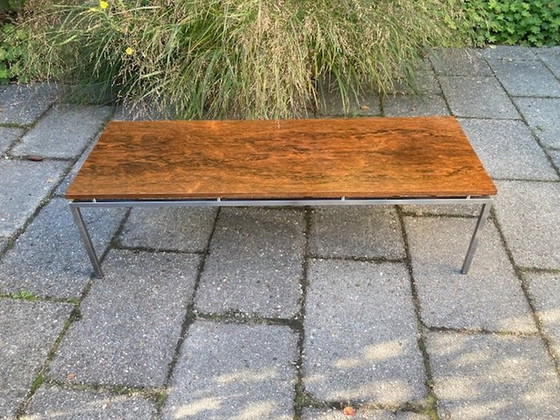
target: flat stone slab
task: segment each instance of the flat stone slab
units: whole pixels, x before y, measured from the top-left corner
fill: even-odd
[[[545,182],[499,181],[497,185],[499,193],[495,202],[496,213],[508,245],[512,253],[516,264],[523,267],[532,267],[548,269],[560,269],[560,210],[560,183]]]
[[[429,416],[410,412],[399,411],[395,413],[388,410],[356,409],[356,414],[353,416],[346,416],[341,410],[329,409],[303,409],[302,420],[346,420],[350,419],[361,420],[429,420]]]
[[[481,50],[483,56],[488,59],[501,59],[511,61],[536,60],[535,49],[528,47],[514,46],[500,45],[498,46],[493,46]]]
[[[353,95],[349,99],[349,109],[345,111],[340,93],[336,90],[329,91],[329,90],[325,88],[322,99],[319,104],[318,114],[321,116],[328,116],[332,117],[341,116],[376,116],[381,115],[380,98],[378,94],[374,93],[369,93],[361,95],[356,99]]]
[[[64,195],[72,182],[77,175],[88,156],[91,151],[95,145],[95,142],[92,142],[81,155],[78,161],[74,164],[72,168],[65,177],[59,184],[54,193],[57,196],[64,196]]]
[[[429,215],[437,215],[473,217],[479,215],[481,210],[481,205],[466,204],[464,205],[455,205],[447,204],[445,205],[412,205],[402,206],[404,213],[410,215],[422,216]]]
[[[528,291],[536,311],[536,315],[541,323],[543,330],[549,341],[556,358],[560,360],[560,318],[559,314],[560,308],[560,277],[560,273],[546,273],[525,273],[523,276],[528,286]]]
[[[423,97],[412,95],[389,95],[383,98],[383,105],[384,115],[389,117],[400,116],[422,116],[445,115],[449,115],[450,114],[445,101],[443,97],[438,95],[423,96]]]
[[[213,230],[216,214],[216,208],[194,207],[169,207],[165,208],[133,208],[124,226],[119,242],[125,247],[194,252],[201,252],[205,250],[208,244],[209,237]]]
[[[470,119],[459,121],[488,172],[493,178],[558,180],[558,175],[549,162],[544,152],[535,139],[531,131],[522,121],[504,120],[485,120]]]
[[[12,154],[16,156],[35,155],[57,158],[75,158],[81,154],[88,142],[93,140],[101,130],[104,124],[113,111],[110,107],[101,107],[97,106],[79,107],[72,105],[61,105],[53,108],[31,129],[13,149]]]
[[[489,60],[490,65],[508,93],[513,96],[560,96],[560,81],[556,78],[552,72],[539,61],[517,61]]]
[[[15,418],[15,412],[22,400],[29,390],[35,377],[45,360],[47,355],[61,331],[72,310],[72,306],[67,304],[44,302],[31,302],[19,300],[0,298],[0,412],[5,420]]]
[[[307,296],[305,304],[304,383],[306,389],[314,398],[325,401],[356,401],[379,404],[399,405],[420,400],[426,396],[424,369],[422,356],[417,345],[418,334],[408,272],[402,263],[375,263],[351,261],[311,260],[309,264]]]
[[[6,152],[11,145],[19,138],[24,134],[25,130],[20,128],[8,127],[0,127],[0,155]]]
[[[516,119],[521,118],[506,93],[494,77],[440,76],[441,85],[453,115],[460,117],[487,118],[510,119]]]
[[[49,108],[59,95],[60,91],[55,85],[42,84],[30,85],[17,85],[14,84],[6,86],[3,90],[0,90],[0,123],[4,123],[24,125],[31,125]]]
[[[558,111],[560,108],[560,98],[515,98],[514,100],[531,128],[544,145],[550,147],[560,149],[560,118],[558,118]]]
[[[39,162],[8,160],[0,160],[0,236],[9,237],[22,228],[27,220],[36,210],[42,201],[56,185],[68,164],[64,162],[47,161]]]
[[[403,82],[397,82],[395,88],[393,89],[394,93],[399,93],[418,94],[430,96],[437,95],[441,95],[442,91],[439,83],[433,70],[429,70],[420,70],[414,75],[415,79],[413,82],[413,87],[408,86]]]
[[[221,210],[197,291],[195,310],[210,313],[238,312],[266,317],[292,318],[300,309],[301,290],[300,282],[303,274],[303,264],[305,241],[305,227],[304,212],[295,210],[252,208],[239,209],[229,208]]]
[[[58,380],[74,383],[84,383],[149,387],[164,386],[168,372],[186,313],[187,306],[192,297],[199,257],[181,254],[155,253],[137,253],[130,251],[114,251],[109,254],[105,264],[105,277],[96,281],[81,305],[81,319],[75,322],[66,334],[52,365],[50,375]]]
[[[276,325],[266,325],[226,324],[197,321],[189,328],[187,337],[183,345],[170,384],[171,392],[163,409],[163,420],[188,418],[220,420],[243,419],[271,419],[286,420],[293,419],[296,375],[294,365],[296,354],[297,336],[289,327]]]
[[[25,410],[25,419],[43,419],[72,420],[76,419],[99,420],[113,419],[126,420],[150,420],[155,418],[157,413],[154,402],[135,396],[118,395],[101,392],[83,390],[83,391],[64,389],[54,386],[43,386],[38,390]]]
[[[539,338],[523,338],[499,335],[475,335],[451,333],[433,333],[428,336],[427,344],[434,382],[434,390],[438,399],[438,410],[441,418],[468,420],[493,419],[560,419],[560,383],[552,362]]]
[[[554,73],[556,77],[560,78],[560,45],[555,47],[541,48],[535,50],[536,53],[541,60],[546,64],[550,71]]]
[[[395,208],[386,206],[350,207],[330,207],[314,208],[311,215],[312,223],[310,237],[310,253],[315,256],[324,257],[354,257],[399,259],[405,256],[402,234]]]
[[[463,49],[449,48],[435,50],[431,53],[429,58],[433,65],[436,73],[441,75],[456,76],[492,76],[492,71],[483,57],[481,50],[471,49]]]
[[[475,220],[451,218],[425,218],[417,219],[406,217],[405,228],[408,235],[414,275],[420,302],[422,318],[425,324],[430,327],[533,333],[537,331],[519,281],[516,277],[496,229],[490,221],[482,233],[481,241],[468,275],[459,274],[475,224]]]
[[[552,158],[554,164],[559,171],[560,169],[560,150],[548,150],[548,152]]]
[[[42,210],[23,234],[19,237],[14,246],[0,261],[0,291],[16,293],[22,290],[28,291],[38,295],[63,298],[75,298],[80,297],[84,287],[90,279],[92,268],[66,201],[62,199],[54,199]],[[103,254],[115,232],[118,228],[125,213],[125,209],[83,209],[84,218],[99,256]]]

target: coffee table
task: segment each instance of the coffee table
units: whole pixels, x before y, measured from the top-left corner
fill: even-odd
[[[461,271],[467,274],[477,247],[479,234],[489,214],[491,198],[497,191],[455,117],[410,117],[403,118],[305,119],[301,120],[147,121],[108,123],[66,194],[96,277],[103,277],[103,272],[81,212],[85,207],[246,206],[339,206],[362,205],[449,204],[481,204],[482,208]]]

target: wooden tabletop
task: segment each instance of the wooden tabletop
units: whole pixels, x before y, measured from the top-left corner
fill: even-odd
[[[112,199],[120,200],[155,199],[268,199],[276,198],[295,199],[316,198],[463,197],[471,195],[495,195],[496,189],[455,118],[451,117],[419,117],[415,118],[374,118],[260,121],[182,121],[110,122],[67,192],[66,197],[73,200]]]

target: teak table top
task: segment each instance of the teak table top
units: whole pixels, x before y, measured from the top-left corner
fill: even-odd
[[[451,117],[419,117],[415,118],[367,118],[345,119],[241,121],[188,121],[110,122],[67,192],[66,198],[76,200],[217,199],[274,199],[341,198],[461,197],[496,194],[496,189],[455,118]]]

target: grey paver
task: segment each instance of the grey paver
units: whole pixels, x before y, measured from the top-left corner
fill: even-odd
[[[451,205],[447,204],[445,205],[410,205],[402,206],[404,213],[418,216],[429,215],[436,215],[469,216],[479,216],[482,206],[469,204],[461,205]]]
[[[471,119],[460,121],[464,130],[488,172],[493,178],[558,180],[558,175],[549,162],[543,150],[537,143],[530,130],[522,121],[504,120],[480,120]]]
[[[539,48],[535,50],[535,51],[539,57],[556,76],[556,77],[560,78],[560,45],[555,47],[543,48]]]
[[[442,91],[438,81],[433,70],[423,70],[414,75],[413,86],[409,86],[402,82],[400,84],[398,81],[394,89],[393,88],[394,93],[404,93],[426,95],[441,95]]]
[[[517,105],[530,126],[532,127],[534,132],[544,145],[550,147],[560,149],[560,98],[514,98],[514,101]]]
[[[82,154],[77,162],[75,163],[70,171],[60,183],[55,191],[55,195],[60,196],[64,196],[67,190],[77,175],[91,151],[95,145],[95,142],[92,142]]]
[[[66,334],[56,357],[52,363],[50,375],[60,380],[66,380],[70,382],[155,387],[164,385],[169,363],[172,359],[186,311],[187,304],[191,300],[199,257],[186,255],[161,253],[136,253],[129,251],[115,251],[110,253],[105,264],[105,277],[95,282],[90,292],[81,304],[81,319],[73,324]]]
[[[427,341],[427,348],[430,356],[435,392],[438,398],[438,410],[441,418],[468,420],[475,419],[546,419],[551,420],[560,418],[560,384],[554,368],[540,339],[493,335],[471,335],[452,333],[431,333]]]
[[[354,116],[374,116],[381,115],[380,102],[380,98],[378,94],[374,93],[368,93],[360,94],[357,98],[352,94],[349,95],[349,109],[345,111],[343,105],[340,93],[336,90],[329,90],[328,88],[324,88],[322,92],[322,97],[320,101],[318,112],[319,115],[328,116],[345,116],[349,115]]]
[[[64,158],[74,158],[81,154],[89,141],[93,140],[103,127],[104,123],[112,112],[112,108],[95,106],[79,107],[71,105],[60,105],[50,110],[22,139],[11,152],[15,155],[39,155],[47,157]]]
[[[560,269],[560,211],[560,183],[545,182],[547,183],[515,181],[499,181],[497,185],[499,192],[495,201],[496,213],[516,265],[528,267]]]
[[[306,303],[304,354],[304,383],[306,390],[318,399],[328,401],[361,401],[371,403],[398,405],[419,400],[425,396],[423,361],[417,343],[416,319],[413,306],[408,273],[403,263],[375,263],[351,261],[321,260],[311,260],[308,269],[308,285]]]
[[[44,84],[38,84],[34,85],[8,85],[4,90],[0,91],[0,123],[5,123],[25,125],[33,124],[52,104],[56,99],[60,91],[58,87],[54,85]]]
[[[26,410],[22,420],[39,420],[43,419],[72,420],[104,420],[108,419],[131,420],[149,420],[155,418],[156,414],[155,403],[137,396],[114,395],[104,392],[68,390],[52,386],[43,386],[37,391]]]
[[[8,242],[8,239],[4,238],[0,238],[0,254],[2,253],[7,246]]]
[[[274,325],[223,324],[197,321],[190,328],[179,357],[171,382],[171,392],[163,410],[163,419],[193,418],[200,419],[263,419],[286,420],[293,418],[293,412],[295,381],[295,369],[293,365],[296,357],[297,336],[289,327]]]
[[[90,263],[82,244],[66,201],[62,199],[56,199],[44,207],[33,222],[19,238],[13,247],[0,262],[0,290],[14,292],[25,290],[43,296],[70,298],[79,297],[92,272]],[[123,209],[85,209],[83,213],[99,257],[104,251],[124,216]]]
[[[203,251],[206,247],[213,228],[217,209],[200,207],[174,207],[172,208],[157,208],[153,209],[139,208],[133,209],[123,229],[120,239],[122,245],[129,247],[142,247],[163,250],[174,250],[194,252]]]
[[[517,46],[498,45],[500,46],[493,46],[482,50],[482,54],[485,58],[490,59],[501,59],[509,61],[537,60],[537,58],[534,52],[533,48]]]
[[[5,127],[0,127],[0,155],[4,153],[18,138],[22,136],[25,131],[21,128]]]
[[[536,314],[540,321],[545,335],[549,338],[551,346],[557,359],[560,359],[560,318],[558,314],[560,306],[560,277],[560,273],[525,273],[523,276],[527,283],[529,293],[536,311]]]
[[[67,163],[48,161],[39,162],[4,160],[0,160],[0,236],[8,237],[23,227],[27,219],[34,213],[41,202],[55,186],[65,170]]]
[[[560,96],[560,81],[539,61],[518,61],[488,60],[494,71],[508,93],[514,96]]]
[[[441,49],[433,51],[430,55],[430,59],[437,74],[453,76],[487,76],[492,75],[492,71],[484,59],[480,50],[472,49]]]
[[[536,328],[519,282],[508,259],[506,252],[502,245],[496,228],[490,223],[483,232],[480,245],[468,275],[460,275],[460,270],[476,220],[440,218],[428,218],[420,219],[406,218],[405,223],[410,245],[414,275],[420,300],[422,319],[429,327],[439,327],[469,329],[482,329],[496,331],[536,332]]]
[[[72,310],[72,306],[67,304],[40,302],[33,302],[5,299],[0,299],[0,414],[4,420],[14,418],[14,413],[23,398],[29,390],[34,379]]]
[[[298,312],[301,295],[300,281],[302,276],[305,239],[304,235],[305,225],[303,212],[291,210],[248,208],[249,209],[230,209],[221,211],[200,282],[196,299],[196,310],[209,313],[219,313],[234,311],[268,317],[291,318]]]
[[[398,95],[396,96],[390,95],[383,98],[383,105],[384,115],[389,117],[394,116],[419,116],[442,115],[449,115],[449,111],[446,103],[443,97],[436,95],[426,96],[422,97],[413,95]]]
[[[492,77],[443,76],[440,76],[440,81],[446,98],[453,114],[459,117],[488,118],[516,119],[520,117],[511,101],[496,79]]]
[[[363,207],[356,207],[336,208],[332,207],[320,208],[314,208],[312,212],[312,223],[310,239],[310,251],[313,255],[323,257],[355,257],[400,259],[404,257],[404,248],[400,226],[395,208],[386,206],[377,206]]]
[[[328,409],[303,409],[302,420],[346,420],[350,419],[357,420],[429,420],[428,416],[411,412],[399,412],[395,413],[391,411],[387,410],[357,409],[355,415],[349,416],[344,415],[342,410]]]
[[[548,150],[548,152],[552,158],[554,164],[559,171],[560,169],[560,150]]]

